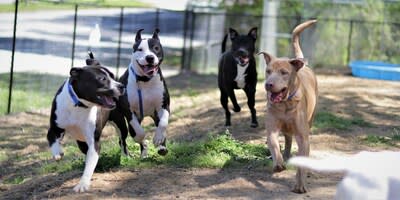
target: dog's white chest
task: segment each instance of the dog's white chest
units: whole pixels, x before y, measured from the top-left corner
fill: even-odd
[[[56,98],[57,107],[56,108],[55,113],[57,117],[56,122],[59,127],[62,128],[76,140],[85,141],[85,134],[93,134],[97,116],[97,107],[95,106],[87,108],[77,107],[74,106],[67,91],[66,87],[64,87],[60,94]]]
[[[244,66],[240,66],[238,63],[237,66],[237,75],[235,79],[235,83],[236,82],[238,87],[242,89],[244,88],[246,83],[245,82],[245,78],[247,74],[245,73],[247,68],[249,64],[248,64]]]
[[[137,82],[131,78],[128,80],[127,91],[128,99],[130,106],[131,111],[135,112],[140,115],[140,108],[142,105],[143,113],[143,117],[146,116],[153,115],[155,111],[157,111],[161,108],[163,100],[164,90],[163,82],[160,79],[159,74],[147,82]],[[141,94],[141,100],[139,97],[139,93],[139,89]]]

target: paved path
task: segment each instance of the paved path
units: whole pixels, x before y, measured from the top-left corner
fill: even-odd
[[[51,73],[67,75],[71,66],[72,39],[73,33],[73,11],[41,11],[39,12],[22,12],[18,14],[17,33],[16,50],[14,64],[14,70],[19,72],[24,71],[31,71],[43,73]],[[93,10],[78,10],[78,19],[76,41],[74,66],[83,66],[88,48],[88,35],[96,23],[100,24],[100,27],[102,35],[100,43],[92,48],[95,54],[104,65],[114,67],[116,66],[117,54],[120,9],[97,9]],[[121,54],[120,67],[123,68],[128,65],[135,33],[140,27],[145,29],[143,37],[150,37],[156,22],[154,9],[140,9],[128,8],[124,10],[124,29],[121,40]],[[0,18],[0,73],[5,73],[10,71],[14,13],[1,13]],[[181,19],[184,13],[176,12],[167,12],[162,14],[162,20],[166,20],[171,24],[170,28],[161,29],[160,38],[166,51],[179,51],[183,44],[182,35],[182,24],[176,22]]]

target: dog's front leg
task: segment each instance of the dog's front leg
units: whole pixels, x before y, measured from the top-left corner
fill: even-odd
[[[240,112],[241,110],[240,106],[238,105],[237,100],[235,95],[234,90],[233,88],[229,88],[227,89],[228,95],[230,98],[233,105],[233,111],[236,112]]]
[[[255,87],[257,86],[251,87],[249,86],[245,88],[245,92],[247,97],[247,103],[249,108],[251,112],[251,127],[254,128],[258,127],[258,123],[256,114],[255,103]]]
[[[166,147],[166,130],[168,125],[169,117],[169,112],[165,109],[161,109],[158,113],[159,122],[158,123],[155,136],[153,138],[153,143],[158,149],[158,154],[162,155],[166,155],[168,152],[167,148]]]
[[[52,153],[53,159],[58,160],[60,160],[64,155],[63,151],[62,150],[61,145],[60,143],[63,138],[65,130],[58,127],[54,125],[51,125],[48,131],[47,135],[47,139]]]
[[[221,94],[220,98],[220,102],[225,111],[225,126],[229,127],[230,125],[231,127],[231,114],[228,107],[228,96],[226,92],[224,90],[220,89]]]
[[[92,136],[88,136],[88,134],[85,138],[88,146],[88,150],[86,154],[85,165],[84,171],[79,183],[72,189],[76,192],[84,192],[89,190],[91,178],[93,174],[99,158],[99,149],[99,144],[95,144],[95,138]],[[96,145],[98,146],[96,149],[95,146]]]
[[[138,143],[140,144],[141,152],[141,158],[146,158],[148,154],[147,151],[147,145],[144,139],[145,138],[145,134],[144,130],[141,126],[139,121],[134,113],[131,114],[132,118],[129,123],[132,127],[133,128],[135,133],[134,140]]]
[[[282,154],[281,155],[278,137],[280,132],[280,127],[278,126],[278,122],[274,121],[276,120],[272,118],[266,120],[267,134],[267,140],[268,148],[272,156],[273,160],[273,172],[278,172],[282,171],[286,169],[284,165]],[[271,115],[266,115],[269,116]]]
[[[309,140],[310,129],[307,124],[306,121],[302,121],[304,122],[298,123],[298,125],[302,124],[302,126],[298,126],[298,131],[296,135],[295,133],[295,137],[298,147],[298,156],[309,156],[310,149]],[[306,193],[307,191],[305,182],[307,170],[304,168],[299,167],[297,168],[296,179],[296,183],[294,188],[292,191],[295,193]]]

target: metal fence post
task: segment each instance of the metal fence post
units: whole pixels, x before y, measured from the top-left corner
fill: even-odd
[[[184,20],[183,33],[183,43],[181,59],[181,67],[180,71],[182,72],[185,68],[186,62],[186,43],[187,33],[188,23],[189,11],[187,10],[185,10]]]
[[[347,62],[346,64],[348,65],[350,61],[351,57],[351,47],[352,43],[351,43],[353,28],[353,22],[355,21],[351,20],[350,23],[349,32],[348,39],[347,54]]]
[[[76,34],[77,20],[77,16],[78,4],[75,4],[74,22],[73,35],[72,49],[71,62],[71,67],[75,66],[74,65],[74,61],[75,47]]]
[[[192,61],[193,47],[194,32],[195,20],[195,13],[192,9],[191,14],[191,24],[190,37],[190,41],[189,54],[187,70],[192,70],[191,61]]]
[[[207,16],[207,28],[205,42],[206,45],[204,49],[204,71],[206,72],[208,71],[209,63],[209,58],[210,44],[210,31],[211,15],[213,14],[208,13]]]
[[[16,44],[16,33],[17,23],[18,5],[18,0],[16,0],[15,3],[14,23],[13,32],[12,49],[11,64],[10,71],[9,90],[8,101],[7,114],[10,114],[11,110],[11,104],[12,94],[13,82],[14,64],[14,60]]]
[[[116,77],[120,76],[119,75],[120,60],[121,48],[122,31],[123,29],[124,13],[124,7],[121,7],[120,16],[119,32],[118,43],[117,56],[116,73]]]
[[[158,7],[156,10],[156,14],[155,27],[158,28],[159,28],[159,22],[160,10]]]

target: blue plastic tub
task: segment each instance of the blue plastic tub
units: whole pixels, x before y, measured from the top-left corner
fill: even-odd
[[[354,76],[372,79],[392,80],[399,81],[400,81],[400,65],[398,64],[392,64],[383,62],[375,61],[351,61],[349,65],[351,68],[352,73]]]

